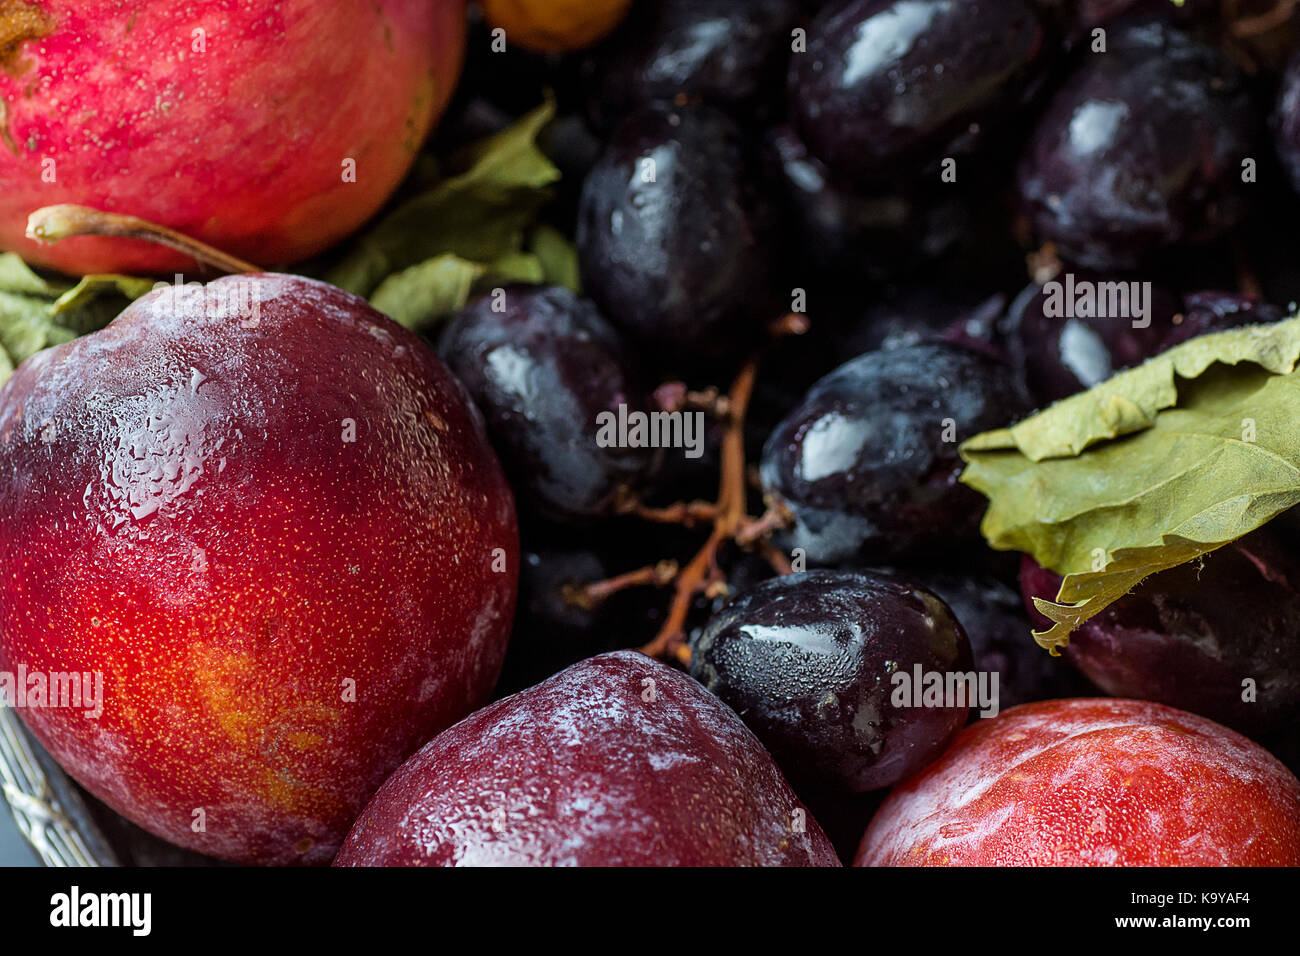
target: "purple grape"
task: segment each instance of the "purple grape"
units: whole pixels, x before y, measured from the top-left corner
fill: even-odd
[[[998,323],[1006,309],[1006,299],[998,293],[982,301],[956,290],[917,286],[871,303],[854,319],[835,324],[827,333],[833,355],[842,363],[869,351],[894,349],[923,343],[948,342],[986,353],[996,358],[1004,358]]]
[[[487,421],[490,437],[517,490],[544,515],[561,518],[588,517],[607,512],[621,489],[635,484],[650,463],[650,451],[638,448],[600,447],[597,443],[597,416],[626,405],[630,411],[644,408],[617,333],[601,316],[593,304],[560,287],[518,286],[504,290],[504,310],[496,311],[494,296],[480,297],[450,319],[438,343],[441,356],[466,387]]]
[[[583,185],[577,235],[584,288],[613,321],[643,341],[660,349],[709,350],[730,344],[731,333],[761,285],[762,268],[761,229],[738,129],[724,114],[704,107],[681,109],[652,108],[633,113],[621,123]]]
[[[999,122],[1021,105],[1048,47],[1043,21],[1027,0],[847,0],[824,7],[809,26],[807,51],[790,57],[789,110],[792,124],[809,149],[839,175],[857,182],[880,181],[903,169],[914,171],[941,157],[970,152],[988,124]]]
[[[864,191],[837,180],[825,164],[811,154],[790,126],[780,126],[769,132],[767,139],[768,174],[784,204],[786,218],[794,227],[788,241],[793,252],[819,270],[846,272],[856,284],[864,277],[877,281],[944,256],[974,232],[973,215],[963,195],[947,187],[893,186]]]
[[[1005,331],[1013,365],[1020,371],[1039,404],[1047,404],[1103,382],[1118,371],[1135,365],[1162,351],[1180,313],[1178,299],[1162,289],[1121,276],[1105,277],[1090,273],[1068,273],[1043,286],[1030,286],[1014,301],[1008,313]],[[1094,301],[1108,303],[1102,308],[1081,307],[1081,289],[1089,289]],[[1133,305],[1142,301],[1142,318]],[[1085,314],[1102,311],[1109,314],[1102,316]],[[1069,318],[1060,314],[1068,309]]]
[[[1277,322],[1285,317],[1284,311],[1276,306],[1259,300],[1255,297],[1236,293],[1206,291],[1185,295],[1183,311],[1175,319],[1162,344],[1162,348],[1168,348],[1199,336],[1251,324],[1263,324]]]
[[[1300,50],[1289,61],[1284,72],[1276,108],[1272,121],[1275,145],[1280,160],[1295,190],[1300,193]]]
[[[1034,627],[1026,613],[1019,594],[998,578],[985,575],[970,576],[941,571],[915,571],[915,577],[944,601],[961,624],[971,644],[976,671],[998,673],[998,706],[1003,710],[1024,703],[1068,697],[1091,696],[1096,693],[1086,679],[1064,659],[1052,656],[1031,638]]]
[[[1104,271],[1134,268],[1166,246],[1211,239],[1239,221],[1245,209],[1241,177],[1243,159],[1257,156],[1258,115],[1242,77],[1226,55],[1160,19],[1125,20],[1110,27],[1106,53],[1084,52],[1082,63],[1055,96],[1030,139],[1019,168],[1018,182],[1023,208],[1042,239],[1055,243],[1065,259],[1082,267]]]
[[[970,672],[972,665],[968,640],[944,603],[924,588],[900,578],[870,573],[818,571],[771,579],[735,597],[711,621],[692,646],[691,674],[740,714],[790,777],[850,795],[889,786],[930,762],[967,719],[968,706],[903,706],[895,704],[895,672],[913,676],[918,665],[924,673]]]
[[[658,0],[652,3],[636,3],[618,31],[600,48],[586,70],[592,91],[591,110],[602,126],[610,126],[630,110],[660,102],[680,103],[683,98],[706,102],[744,118],[780,89],[780,78],[790,46],[790,30],[800,14],[796,0]]]
[[[761,475],[766,492],[792,509],[796,526],[781,539],[782,546],[803,548],[810,562],[823,565],[841,563],[861,554],[876,562],[894,556],[952,550],[953,542],[973,538],[983,509],[981,496],[956,481],[963,465],[956,449],[960,441],[986,429],[1010,425],[1027,407],[1007,368],[988,357],[957,345],[934,343],[867,353],[845,364],[816,383],[801,402],[773,431],[762,452]]]

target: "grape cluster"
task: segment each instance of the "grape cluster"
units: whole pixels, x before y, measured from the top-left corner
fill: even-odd
[[[1016,596],[1055,598],[1057,579],[987,549],[978,534],[984,499],[959,483],[961,441],[1011,423],[1198,335],[1282,318],[1300,286],[1285,263],[1300,182],[1300,56],[1288,65],[1290,23],[1264,38],[1233,27],[1228,3],[1131,0],[764,0],[746,3],[668,1],[636,4],[630,19],[594,51],[563,58],[509,54],[558,94],[552,151],[569,176],[547,215],[575,230],[582,290],[507,288],[504,311],[479,300],[450,321],[440,351],[469,387],[521,496],[527,564],[507,683],[512,690],[582,656],[632,645],[682,665],[741,714],[797,784],[846,799],[893,784],[932,760],[969,717],[969,705],[913,709],[888,702],[891,675],[902,669],[990,672],[1000,676],[1000,705],[1103,693],[1161,701],[1263,736],[1300,719],[1294,646],[1300,599],[1282,525],[1205,563],[1159,574],[1078,632],[1064,661],[1047,655],[1029,636],[1041,619]],[[595,448],[595,416],[616,407],[704,418],[705,449],[697,460],[677,449]],[[1061,295],[1068,288],[1131,289],[1139,316],[1081,307]],[[459,117],[517,113],[516,89],[461,95]],[[1262,688],[1259,705],[1240,702],[1242,678]]]

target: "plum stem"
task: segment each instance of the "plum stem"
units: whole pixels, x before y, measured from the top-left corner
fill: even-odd
[[[258,267],[171,229],[134,216],[108,212],[75,204],[59,204],[40,208],[29,216],[26,231],[27,238],[46,244],[78,236],[106,236],[145,240],[169,247],[193,258],[198,262],[225,273],[255,273],[264,271]]]

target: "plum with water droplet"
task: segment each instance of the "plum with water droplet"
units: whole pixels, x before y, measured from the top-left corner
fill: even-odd
[[[938,760],[892,791],[867,828],[855,863],[861,866],[1300,866],[1300,783],[1276,758],[1247,738],[1202,717],[1146,701],[1082,698],[1026,704],[966,728]]]
[[[825,835],[790,788],[766,751],[738,716],[690,678],[634,651],[621,651],[587,659],[537,685],[484,708],[431,740],[389,779],[358,818],[334,863],[338,866],[838,866],[838,859]]]
[[[518,543],[512,495],[469,396],[427,345],[353,295],[309,278],[264,273],[157,290],[136,301],[104,330],[39,353],[23,364],[0,392],[0,672],[101,674],[100,711],[50,704],[17,711],[36,737],[79,783],[131,821],[181,846],[240,863],[327,863],[368,798],[411,751],[486,700],[501,667],[515,599]]]

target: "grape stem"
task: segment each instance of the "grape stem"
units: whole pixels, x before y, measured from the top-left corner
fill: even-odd
[[[1279,0],[1273,7],[1257,15],[1241,17],[1230,23],[1230,28],[1234,36],[1243,39],[1259,36],[1283,25],[1290,19],[1296,7],[1298,0]]]
[[[745,515],[745,460],[743,440],[743,423],[756,378],[758,360],[752,358],[742,367],[727,396],[732,412],[722,440],[719,492],[713,528],[706,542],[676,578],[674,596],[664,623],[656,637],[639,650],[650,657],[673,658],[683,664],[689,664],[690,651],[685,642],[685,625],[693,597],[719,583],[722,574],[717,563],[717,552],[725,542],[734,538]]]
[[[561,591],[564,600],[568,603],[588,611],[592,610],[612,595],[628,588],[640,586],[665,586],[673,582],[679,571],[677,561],[665,560],[654,564],[607,579],[582,585],[566,584]]]
[[[662,507],[652,507],[645,504],[633,494],[627,493],[615,503],[615,513],[623,515],[632,515],[652,523],[675,524],[690,528],[716,520],[718,510],[716,503],[705,501],[686,501],[678,502]]]
[[[658,409],[666,412],[685,411],[702,411],[719,419],[729,418],[731,411],[728,396],[722,394],[714,387],[698,391],[689,390],[683,382],[666,382],[654,390],[653,399]]]
[[[759,357],[755,356],[743,365],[726,395],[710,399],[715,408],[726,408],[725,425],[720,451],[719,491],[716,503],[686,501],[660,509],[649,509],[637,503],[624,511],[650,520],[678,522],[689,527],[708,516],[714,523],[708,538],[688,564],[675,577],[673,598],[663,625],[653,640],[639,649],[646,655],[689,665],[690,653],[685,631],[692,601],[698,593],[713,599],[728,592],[726,577],[717,560],[720,549],[728,542],[761,553],[779,574],[791,573],[790,561],[767,540],[773,531],[789,525],[793,516],[781,502],[768,501],[764,514],[756,519],[747,514],[748,471],[745,454],[744,424],[757,376]],[[770,328],[773,338],[805,332],[809,328],[807,317],[793,312],[777,320]]]
[[[52,243],[77,236],[103,236],[145,240],[174,249],[217,271],[229,274],[262,272],[260,268],[167,227],[134,216],[108,212],[75,204],[59,204],[40,208],[29,216],[26,231],[27,238],[44,243]]]

